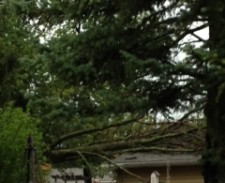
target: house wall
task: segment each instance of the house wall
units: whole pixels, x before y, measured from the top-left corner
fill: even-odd
[[[152,172],[157,170],[160,174],[160,178],[159,176],[160,183],[203,183],[203,178],[201,174],[201,168],[197,166],[185,166],[187,167],[179,166],[175,166],[171,167],[159,167],[151,168],[147,167],[141,168],[133,168],[127,169],[130,171],[142,177],[146,180],[149,180]],[[141,181],[126,173],[124,171],[118,170],[117,173],[117,183],[141,183]]]

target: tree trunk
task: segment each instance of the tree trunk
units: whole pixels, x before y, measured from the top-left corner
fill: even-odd
[[[225,59],[225,12],[225,2],[222,0],[208,0],[206,6],[208,7],[207,10],[209,21],[209,46],[212,53],[216,55],[214,60],[209,62],[209,67],[208,78],[206,82],[207,88],[207,101],[205,110],[205,114],[207,121],[206,148],[205,152],[203,154],[203,172],[205,183],[225,183],[225,71],[225,64],[221,62]]]

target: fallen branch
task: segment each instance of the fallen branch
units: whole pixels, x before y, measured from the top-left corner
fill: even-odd
[[[157,136],[149,138],[134,140],[116,142],[101,144],[97,144],[89,146],[78,147],[70,149],[65,149],[51,150],[47,153],[51,156],[57,159],[57,158],[61,158],[63,157],[76,155],[78,151],[82,153],[85,152],[102,154],[103,155],[108,155],[106,154],[112,155],[119,152],[117,151],[119,150],[126,149],[130,149],[132,152],[132,149],[140,148],[144,149],[146,147],[142,147],[146,145],[147,145],[149,149],[150,150],[155,148],[150,146],[155,144],[154,143],[156,142],[165,139],[173,138],[181,136],[192,132],[203,128],[195,127],[195,128],[189,129],[190,130],[180,132]]]
[[[50,146],[50,149],[53,149],[54,148],[59,144],[63,142],[72,138],[73,138],[84,135],[97,132],[100,131],[102,131],[110,128],[117,127],[129,124],[130,123],[137,121],[142,118],[140,117],[138,118],[136,118],[120,122],[105,126],[102,127],[89,129],[77,131],[63,136],[61,137],[55,142]]]

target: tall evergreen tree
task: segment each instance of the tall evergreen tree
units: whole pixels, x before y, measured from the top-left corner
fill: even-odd
[[[203,6],[203,1],[191,1],[187,2],[183,1],[134,1],[132,4],[128,1],[115,1],[111,2],[105,1],[87,1],[80,2],[74,1],[70,2],[66,1],[40,1],[40,6],[42,10],[43,16],[40,20],[41,25],[44,20],[48,22],[48,27],[55,27],[53,35],[43,48],[43,55],[49,63],[49,68],[52,73],[65,82],[65,88],[74,87],[73,92],[71,92],[72,99],[65,104],[76,114],[83,118],[88,117],[94,118],[102,116],[109,118],[113,115],[123,115],[128,113],[146,115],[159,112],[169,118],[171,112],[183,110],[197,111],[202,109],[205,101],[205,86],[203,80],[205,79],[208,64],[207,59],[208,51],[201,48],[195,50],[193,44],[187,43],[185,47],[181,45],[181,41],[188,35],[194,35],[196,38],[195,32],[207,27],[207,16],[200,11]],[[187,52],[188,56],[185,60],[180,60],[174,56],[177,50],[181,52],[183,48]],[[196,40],[202,42],[200,38]],[[197,22],[196,26],[192,26]]]
[[[59,30],[60,34],[50,41],[47,54],[53,72],[64,80],[68,81],[68,85],[81,86],[87,91],[91,91],[89,99],[94,98],[87,110],[83,110],[83,115],[105,113],[107,108],[111,113],[120,112],[134,112],[146,114],[150,111],[160,111],[164,114],[172,109],[178,110],[187,109],[191,106],[202,109],[201,104],[205,104],[205,113],[208,128],[206,153],[203,157],[204,161],[204,170],[205,182],[224,182],[223,170],[225,169],[223,161],[224,137],[224,116],[223,112],[224,94],[223,60],[224,56],[223,46],[224,42],[223,36],[224,28],[224,2],[220,0],[166,1],[124,1],[87,1],[78,2],[66,2],[54,1],[49,4],[53,7],[52,11],[60,7],[57,12],[61,19],[60,23],[68,25],[63,29]],[[189,42],[184,48],[179,44],[188,35],[192,35],[198,40],[204,45],[198,48]],[[174,59],[174,49],[183,48],[188,56],[184,60]],[[208,26],[210,31],[209,40],[205,41],[195,33]],[[109,108],[103,105],[103,111],[101,100],[107,103],[114,102]],[[97,99],[100,93],[101,101]],[[51,20],[55,19],[53,14]]]

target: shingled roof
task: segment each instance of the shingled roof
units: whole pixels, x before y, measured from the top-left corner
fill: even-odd
[[[119,166],[124,168],[128,168],[149,167],[154,167],[167,166],[168,164],[171,166],[181,166],[186,165],[184,166],[194,165],[198,165],[200,162],[201,156],[196,154],[186,154],[188,153],[182,154],[168,154],[162,153],[164,154],[158,153],[135,153],[133,154],[123,154],[114,159],[113,162]]]

